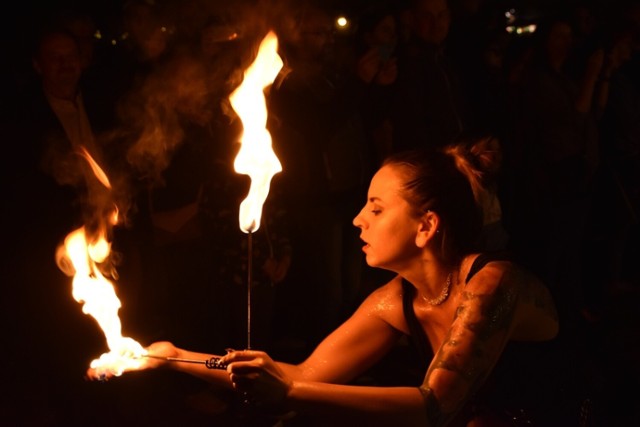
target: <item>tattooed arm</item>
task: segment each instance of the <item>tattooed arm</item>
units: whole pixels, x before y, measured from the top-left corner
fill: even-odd
[[[438,427],[447,425],[469,400],[482,384],[499,358],[512,333],[530,312],[524,305],[532,305],[520,296],[522,289],[520,273],[507,268],[509,263],[491,263],[474,276],[457,301],[457,309],[445,312],[441,320],[448,316],[453,319],[443,335],[421,387],[373,387],[335,384],[346,379],[344,368],[352,371],[364,363],[369,367],[370,361],[363,355],[373,350],[367,341],[377,342],[380,336],[385,336],[384,345],[376,344],[376,353],[388,346],[388,341],[394,334],[389,331],[378,311],[398,311],[390,308],[400,302],[384,290],[377,292],[364,303],[354,316],[323,342],[310,358],[302,364],[305,373],[272,361],[266,353],[254,351],[236,352],[226,356],[224,360],[230,364],[231,379],[238,389],[256,397],[258,401],[269,405],[284,404],[287,409],[313,416],[332,425],[364,424],[370,426],[421,426]]]
[[[484,381],[499,357],[509,337],[516,311],[518,294],[515,287],[503,281],[498,271],[486,272],[491,267],[484,267],[465,288],[453,322],[430,366],[420,389],[425,401],[425,408],[430,424],[435,426],[444,425],[451,420]]]
[[[535,277],[507,262],[495,262],[487,265],[465,287],[451,327],[434,357],[420,389],[424,399],[429,425],[446,425],[482,385],[500,357],[509,339],[519,339],[532,341],[549,340],[558,333],[557,313],[548,291]]]

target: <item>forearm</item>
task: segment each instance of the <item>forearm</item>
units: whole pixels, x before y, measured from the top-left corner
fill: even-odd
[[[596,82],[596,78],[592,77],[587,77],[583,83],[582,87],[575,104],[576,110],[580,113],[586,114],[590,112],[592,108]]]
[[[325,420],[333,425],[343,425],[364,424],[370,426],[378,425],[383,426],[429,426],[426,415],[423,398],[418,388],[412,387],[392,387],[384,388],[380,387],[348,386],[322,383],[294,381],[287,396],[288,409]]]
[[[229,378],[229,372],[225,369],[211,369],[206,366],[205,362],[214,357],[220,357],[220,356],[186,350],[177,348],[177,352],[171,357],[178,360],[167,361],[164,367],[177,371],[199,378],[207,382],[226,388],[231,389],[232,385]],[[304,370],[298,366],[284,363],[277,362],[281,369],[293,378],[297,379],[301,379],[305,377]],[[202,361],[202,363],[194,363],[191,361]],[[189,361],[179,361],[185,359]]]
[[[609,94],[610,80],[610,76],[604,74],[599,80],[598,88],[595,99],[595,113],[597,118],[600,119],[604,113],[608,100]]]
[[[229,379],[229,375],[226,369],[211,369],[206,366],[204,362],[208,361],[213,357],[220,357],[213,355],[189,351],[184,349],[177,349],[175,356],[171,356],[176,359],[180,359],[198,361],[202,361],[202,363],[196,363],[180,361],[176,360],[164,363],[166,368],[185,373],[203,380],[212,384],[226,388],[231,389],[232,385]]]

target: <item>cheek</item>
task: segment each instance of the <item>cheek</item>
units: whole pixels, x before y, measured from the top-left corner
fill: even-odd
[[[405,224],[397,223],[378,228],[372,235],[370,242],[372,247],[372,252],[368,253],[367,260],[370,264],[383,265],[394,260],[407,257],[417,249],[415,242],[415,233]]]

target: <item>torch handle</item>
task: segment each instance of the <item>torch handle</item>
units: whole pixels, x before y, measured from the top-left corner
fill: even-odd
[[[221,357],[211,357],[211,358],[205,361],[205,366],[209,369],[226,370],[227,366],[226,364],[220,362]]]
[[[207,360],[192,359],[172,357],[152,355],[147,354],[143,356],[145,357],[159,359],[172,362],[192,363],[199,364],[203,364],[209,369],[226,370],[227,366],[226,364],[220,362],[221,357],[212,357]]]

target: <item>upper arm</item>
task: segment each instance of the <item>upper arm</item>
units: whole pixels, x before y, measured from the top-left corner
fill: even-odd
[[[500,356],[509,338],[515,322],[518,300],[518,287],[508,281],[500,270],[484,267],[465,288],[461,301],[456,311],[454,320],[441,345],[437,350],[421,387],[425,400],[428,415],[433,425],[439,425],[454,416],[482,384]]]
[[[334,383],[346,383],[375,364],[394,345],[401,333],[391,325],[385,318],[385,314],[398,308],[386,289],[380,289],[368,297],[350,318],[324,339],[304,362],[297,366],[295,375],[300,379]]]

